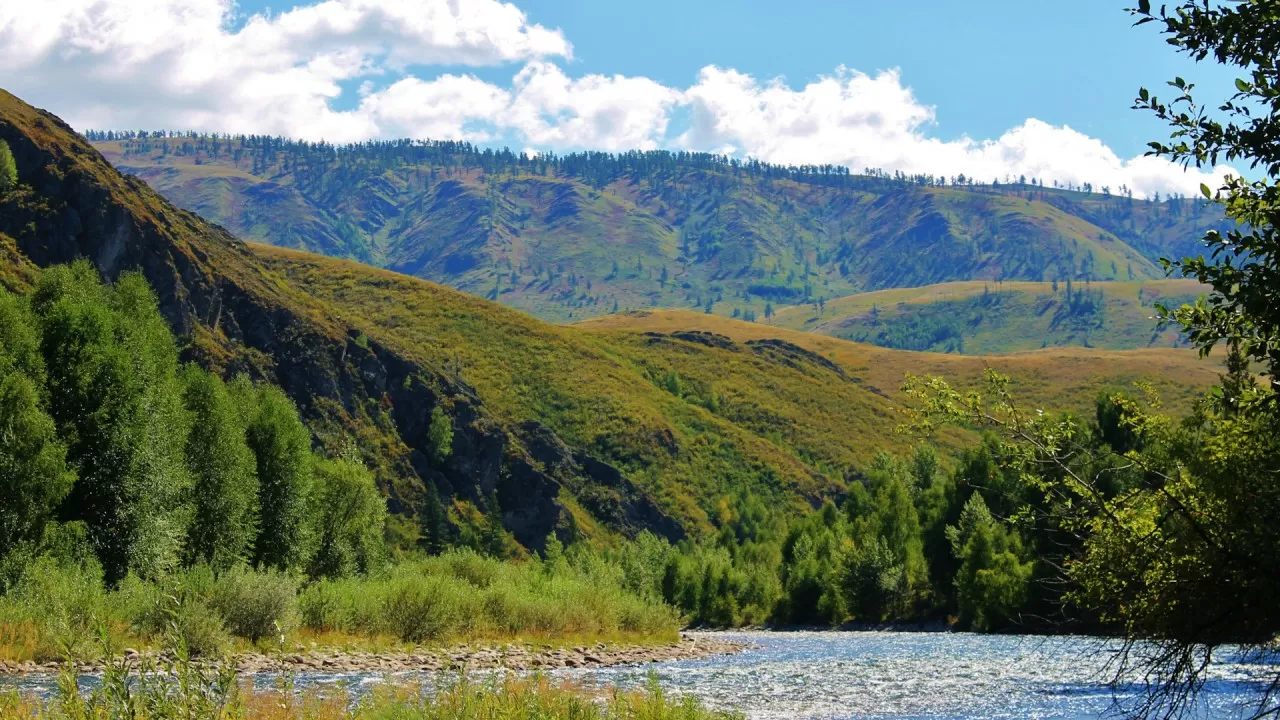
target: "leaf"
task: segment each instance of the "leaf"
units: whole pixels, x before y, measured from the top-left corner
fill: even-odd
[[[1200,190],[1205,197],[1212,200],[1212,193],[1210,189],[1206,184],[1202,183],[1200,186]]]
[[[1250,91],[1252,86],[1248,82],[1238,77],[1235,81],[1235,85],[1237,89],[1241,92],[1246,93]]]

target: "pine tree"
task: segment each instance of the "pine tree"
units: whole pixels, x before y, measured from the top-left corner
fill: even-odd
[[[1224,411],[1232,415],[1239,411],[1241,403],[1249,392],[1255,390],[1257,386],[1256,379],[1250,368],[1250,363],[1248,358],[1242,350],[1239,339],[1231,339],[1228,344],[1228,354],[1226,360],[1226,374],[1220,376]]]
[[[484,550],[490,556],[501,559],[505,559],[507,555],[507,541],[502,518],[502,512],[496,492],[491,494],[485,504],[485,526],[483,540]]]
[[[428,482],[424,490],[423,501],[419,513],[419,525],[420,529],[419,544],[420,548],[431,555],[437,555],[444,551],[447,544],[447,526],[445,520],[445,511],[440,499],[439,494],[434,485]]]

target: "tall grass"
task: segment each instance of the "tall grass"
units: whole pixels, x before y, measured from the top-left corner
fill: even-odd
[[[289,646],[319,638],[345,643],[434,643],[513,639],[587,639],[676,640],[680,620],[676,611],[659,601],[627,591],[616,568],[591,556],[578,563],[505,562],[457,549],[436,557],[407,560],[369,576],[304,583],[299,577],[238,567],[218,575],[203,565],[152,582],[127,577],[116,590],[103,589],[101,571],[91,563],[67,564],[44,558],[35,561],[0,601],[0,659],[48,661],[67,658],[92,659],[101,656],[97,636],[102,629],[118,647],[144,647],[178,643],[194,655],[213,656],[234,648],[278,648],[282,637]]]
[[[299,694],[285,683],[274,689],[262,691],[237,683],[229,675],[206,669],[181,659],[164,666],[146,668],[151,674],[132,672],[122,664],[111,667],[99,685],[86,692],[76,685],[74,673],[65,673],[51,697],[39,698],[14,692],[0,695],[0,718],[23,718],[29,720],[101,720],[123,717],[144,720],[474,720],[733,720],[741,715],[709,710],[691,696],[675,699],[668,697],[653,677],[643,690],[598,689],[550,680],[544,676],[518,677],[509,675],[478,682],[462,675],[440,686],[399,685],[380,688],[364,698],[354,699],[341,690],[324,693]]]
[[[319,582],[305,589],[300,599],[304,627],[318,631],[336,631],[359,635],[389,635],[406,642],[513,636],[568,637],[631,634],[674,638],[680,620],[669,606],[626,592],[607,567],[505,563],[465,551],[457,551],[431,558],[403,563],[375,577]]]

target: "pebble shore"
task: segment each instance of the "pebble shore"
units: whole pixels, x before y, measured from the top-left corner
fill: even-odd
[[[298,650],[281,654],[243,653],[235,657],[238,672],[245,674],[277,672],[368,673],[425,672],[496,669],[520,671],[605,667],[697,659],[739,652],[747,648],[745,644],[711,637],[682,634],[680,641],[674,644],[649,646],[596,644],[591,646],[549,648],[528,644],[457,647],[409,652],[367,652],[326,649]],[[0,661],[0,674],[48,674],[61,672],[63,663],[10,662]],[[122,659],[131,664],[140,662],[142,654],[126,648]],[[102,665],[88,664],[78,667],[81,674],[96,674],[102,672]]]

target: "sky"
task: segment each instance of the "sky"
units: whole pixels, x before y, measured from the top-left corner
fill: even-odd
[[[1160,91],[1168,79],[1181,74],[1216,100],[1231,92],[1231,69],[1190,62],[1165,44],[1152,25],[1134,29],[1123,0],[916,0],[908,2],[857,0],[298,0],[270,4],[258,0],[41,0],[0,3],[0,86],[84,129],[171,129],[270,134],[341,143],[377,138],[457,139],[527,151],[664,149],[708,151],[789,164],[830,164],[991,180],[1024,175],[1067,184],[1131,189],[1138,195],[1196,192],[1202,181],[1214,185],[1228,167],[1186,171],[1161,159],[1143,157],[1147,141],[1168,136],[1166,127],[1130,107],[1140,85]]]

